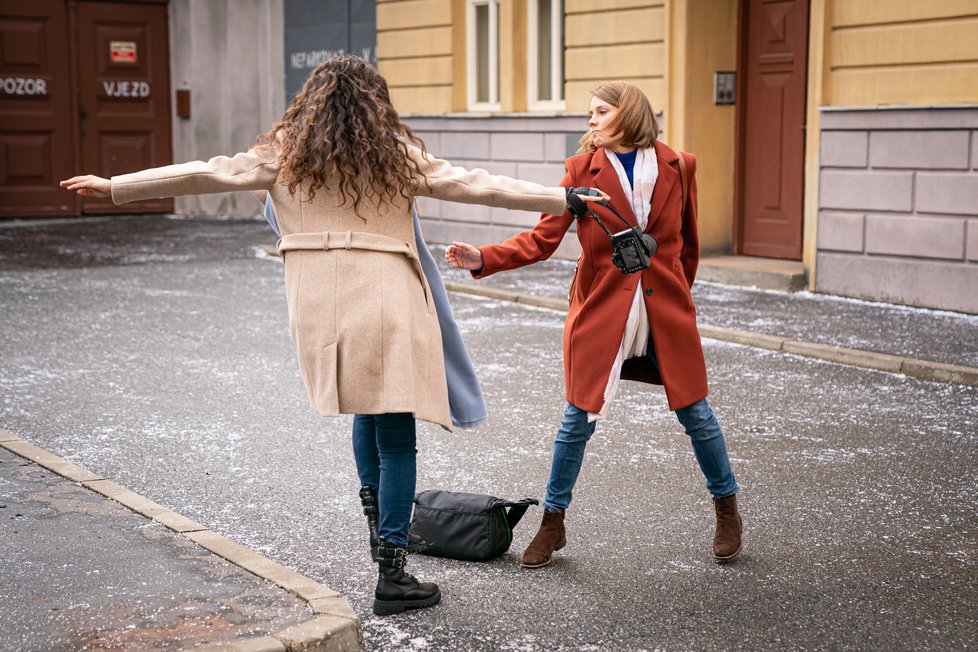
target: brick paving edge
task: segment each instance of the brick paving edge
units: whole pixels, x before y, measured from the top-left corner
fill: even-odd
[[[360,622],[353,609],[342,595],[284,566],[266,558],[208,529],[109,480],[34,445],[0,427],[0,447],[34,463],[68,480],[113,500],[142,516],[158,522],[174,532],[187,538],[216,555],[264,580],[271,582],[306,602],[314,614],[314,618],[272,635],[240,639],[233,642],[195,648],[201,650],[219,650],[235,652],[284,652],[293,651],[354,652],[364,649]]]
[[[702,337],[811,358],[840,364],[865,368],[936,382],[978,387],[978,368],[941,363],[870,351],[806,342],[784,337],[729,328],[704,325],[698,325]],[[566,299],[525,294],[496,288],[482,287],[460,282],[445,280],[443,285],[450,291],[567,312],[569,303]]]

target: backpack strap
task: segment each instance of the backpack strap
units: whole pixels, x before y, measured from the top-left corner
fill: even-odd
[[[539,500],[531,498],[526,498],[519,501],[504,501],[501,506],[508,509],[506,512],[506,518],[511,532],[524,516],[530,505],[539,505]]]
[[[682,200],[680,216],[683,220],[685,208],[687,202],[689,181],[689,176],[684,155],[682,151],[678,151],[678,158],[682,195]]]

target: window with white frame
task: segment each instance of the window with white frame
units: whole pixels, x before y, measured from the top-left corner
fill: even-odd
[[[469,0],[467,10],[468,107],[472,110],[499,110],[499,0]]]
[[[528,46],[527,50],[528,62],[528,108],[538,110],[555,109],[560,110],[564,109],[563,87],[563,0],[528,0]]]

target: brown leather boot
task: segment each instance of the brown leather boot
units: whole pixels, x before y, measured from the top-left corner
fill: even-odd
[[[740,554],[742,543],[742,519],[738,512],[736,494],[717,499],[713,497],[717,521],[713,547],[713,553],[716,560],[722,563],[733,561]]]
[[[566,540],[564,524],[564,512],[550,512],[545,510],[540,528],[524,553],[522,560],[522,566],[526,568],[537,568],[545,566],[551,563],[552,552],[563,548],[566,544]]]

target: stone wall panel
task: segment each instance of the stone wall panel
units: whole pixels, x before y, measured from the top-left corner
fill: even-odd
[[[860,253],[864,251],[864,228],[865,218],[864,214],[848,213],[822,212],[819,217],[818,234],[818,249],[823,250],[830,250],[854,252]]]
[[[873,168],[934,169],[967,169],[969,162],[969,131],[881,131],[870,134],[869,165]]]
[[[912,207],[913,172],[883,172],[827,169],[822,171],[820,187],[820,208],[825,209],[890,211],[910,212]]]
[[[964,256],[965,221],[960,219],[931,218],[909,216],[867,215],[866,220],[865,238],[867,253],[958,260],[962,260]]]

